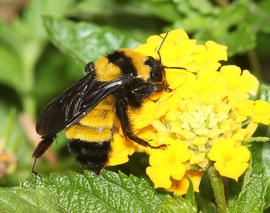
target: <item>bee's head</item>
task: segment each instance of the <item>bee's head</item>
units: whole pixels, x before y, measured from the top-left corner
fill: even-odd
[[[152,58],[154,57],[148,56],[147,61],[146,59],[145,64],[149,66],[150,70],[150,73],[148,81],[151,83],[155,86],[157,92],[160,91],[164,90],[166,91],[170,91],[166,79],[164,67],[161,62],[162,61]]]
[[[159,57],[159,59],[154,59],[153,57],[149,56],[145,63],[147,65],[150,67],[150,75],[149,80],[155,87],[156,91],[160,91],[164,90],[169,92],[172,90],[170,89],[165,76],[165,68],[168,69],[184,69],[185,71],[185,68],[180,67],[176,67],[166,66],[162,64],[162,60],[161,56],[160,51],[163,45],[165,40],[167,37],[169,33],[168,31],[163,38],[161,42],[157,51],[157,53]]]
[[[165,68],[168,68],[162,64],[161,56],[160,52],[162,45],[163,47],[164,42],[167,37],[169,32],[167,32],[161,42],[157,51],[157,53],[159,57],[159,59],[154,59],[153,57],[149,56],[145,63],[147,65],[150,67],[150,75],[149,80],[154,86],[157,92],[165,90],[166,91],[171,91],[168,84],[166,80],[165,72]]]

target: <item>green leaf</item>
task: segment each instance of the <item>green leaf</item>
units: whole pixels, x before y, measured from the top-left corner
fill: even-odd
[[[270,102],[270,85],[267,85],[263,83],[260,83],[260,85],[257,95],[256,99],[260,100],[264,100]]]
[[[254,30],[259,31],[266,33],[270,33],[270,28],[269,24],[265,24],[270,22],[270,12],[269,14],[270,8],[270,1],[268,0],[261,0],[263,1],[255,2],[250,2],[249,5],[250,16],[248,17],[249,19],[249,21],[253,27]]]
[[[181,16],[178,12],[176,8],[174,3],[171,1],[159,1],[151,0],[149,1],[142,1],[140,2],[141,8],[145,8],[150,12],[155,15],[169,22],[173,22],[178,19],[182,17]]]
[[[119,175],[105,170],[100,176],[96,176],[94,173],[85,171],[83,175],[70,172],[64,175],[62,174],[54,174],[37,181],[34,179],[23,183],[22,186],[29,188],[40,186],[47,187],[57,193],[58,197],[58,201],[61,206],[66,209],[75,210],[80,211],[78,210],[88,209],[89,213],[97,210],[111,212],[140,212],[138,211],[147,212],[155,212],[161,201],[155,192],[146,181],[133,177],[128,178],[127,176],[121,173]]]
[[[26,39],[25,31],[24,27],[20,20],[15,20],[12,24],[8,24],[2,21],[0,21],[0,36],[1,46],[8,48],[13,51],[15,51],[18,55],[20,54],[21,46],[25,44],[24,43]]]
[[[174,199],[173,197],[166,195],[157,193],[152,187],[148,181],[131,176],[130,177],[122,173],[117,174],[113,172],[104,170],[99,177],[92,172],[86,171],[82,174],[71,172],[63,174],[56,173],[49,176],[38,178],[33,178],[23,182],[21,186],[27,189],[35,189],[38,187],[44,187],[56,194],[57,203],[60,207],[69,211],[73,211],[80,212],[86,209],[90,212],[159,212],[164,209],[171,209],[180,212],[196,212],[195,209],[190,202],[181,198]]]
[[[57,203],[56,195],[52,192],[43,187],[38,187],[34,190],[30,190],[18,187],[13,187],[15,188],[0,188],[0,211],[2,211],[6,213],[12,213],[16,212],[25,213],[33,212],[50,213],[59,212],[60,208]],[[60,212],[64,212],[62,208]]]
[[[196,206],[195,195],[192,181],[190,177],[188,177],[189,183],[189,187],[186,194],[185,198],[189,201],[195,206]]]
[[[265,199],[268,182],[263,166],[261,165],[262,157],[262,147],[260,144],[256,144],[251,148],[252,158],[252,164],[245,176],[243,184],[242,189],[237,199],[231,202],[228,209],[230,213],[239,213],[237,212],[246,213],[250,212],[255,213],[263,212],[265,204]]]
[[[0,46],[0,56],[1,60],[0,67],[0,74],[1,72],[0,79],[0,84],[2,84],[12,87],[10,88],[15,88],[19,93],[22,89],[22,83],[21,81],[23,77],[22,69],[22,65],[20,59],[16,53],[10,49],[3,47],[5,46]]]
[[[175,0],[173,1],[176,5],[177,10],[181,13],[190,16],[195,16],[199,14],[203,15],[216,13],[220,9],[217,7],[213,6],[211,2],[207,0]]]
[[[266,174],[269,179],[270,179],[270,143],[265,143],[267,144],[263,144],[262,158],[263,162],[262,162],[265,169]]]
[[[175,4],[171,1],[160,1],[152,0],[146,1],[142,0],[120,1],[114,0],[110,1],[106,0],[98,0],[100,1],[92,0],[84,0],[76,5],[75,9],[72,12],[72,14],[82,16],[82,15],[89,17],[93,17],[93,16],[105,19],[101,21],[107,21],[106,19],[111,18],[110,23],[115,22],[114,18],[121,16],[128,16],[132,15],[134,17],[139,19],[140,17],[144,19],[144,23],[154,18],[151,16],[155,15],[167,21],[172,22],[180,17],[175,7]],[[136,25],[131,27],[129,26],[125,26],[131,29],[137,26]],[[121,20],[125,23],[125,20]]]
[[[263,144],[262,159],[262,164],[264,167],[266,174],[266,175],[268,178],[268,183],[270,179],[270,143],[265,143],[267,144]],[[266,200],[266,204],[265,208],[270,208],[270,184],[268,184],[266,196],[265,195]]]
[[[46,37],[46,33],[43,26],[42,19],[43,16],[48,15],[56,17],[63,17],[71,7],[74,1],[74,0],[44,0],[40,1],[30,1],[25,10],[23,16],[24,21],[27,26],[28,27],[35,38],[43,39]]]
[[[42,52],[45,43],[46,33],[43,26],[42,19],[42,15],[53,15],[59,17],[63,16],[67,9],[73,2],[73,0],[68,0],[64,1],[60,0],[42,0],[38,1],[30,1],[23,11],[22,17],[15,18],[10,25],[0,21],[0,56],[1,60],[0,71],[0,83],[2,83],[12,87],[18,92],[23,95],[24,103],[26,96],[31,96],[34,88],[34,69],[38,59]],[[29,107],[22,106],[26,112],[30,114],[34,114],[34,112],[30,112]]]
[[[267,188],[266,198],[266,202],[265,209],[269,208],[270,208],[270,183]],[[267,209],[269,210],[270,210],[270,209]],[[266,211],[267,213],[267,210]]]
[[[217,213],[217,211],[216,207],[214,203],[210,201],[205,199],[202,195],[201,193],[197,193],[196,196],[197,205],[198,205],[200,210],[204,213]]]
[[[179,196],[180,197],[175,197],[165,196],[161,199],[163,199],[165,203],[162,205],[161,206],[160,213],[194,213],[192,212],[197,213],[197,209],[187,200]]]
[[[212,23],[209,23],[209,32],[210,38],[206,39],[211,39],[211,37],[217,41],[226,44],[229,48],[228,50],[230,55],[246,52],[248,50],[254,48],[256,44],[256,40],[255,33],[252,28],[244,18],[248,16],[248,11],[245,5],[240,4],[236,4],[231,6],[226,10],[221,11],[221,12],[217,17],[213,17]],[[204,41],[207,35],[198,34],[199,37],[204,37]]]
[[[256,136],[258,137],[251,137],[246,141],[244,142],[248,144],[250,143],[257,142],[263,142],[261,143],[269,142],[270,138],[268,137]]]
[[[250,16],[250,12],[247,6],[240,2],[236,3],[232,4],[224,10],[217,9],[212,11],[207,10],[210,14],[206,15],[201,12],[195,11],[192,16],[191,13],[186,11],[184,19],[178,20],[173,24],[175,28],[182,27],[192,34],[198,41],[203,42],[209,40],[213,40],[229,47],[228,51],[230,56],[239,53],[243,53],[255,47],[256,45],[256,32],[253,28],[248,21],[248,17]]]
[[[134,1],[134,0],[129,1],[125,1],[109,0],[111,1],[105,0],[98,0],[100,1],[92,0],[84,0],[79,2],[71,12],[71,14],[75,15],[79,15],[84,14],[85,16],[89,15],[87,16],[111,17],[118,14],[135,14],[142,15],[142,14],[146,15],[145,10],[141,10],[137,7],[144,1],[138,0]]]
[[[80,65],[84,65],[90,61],[93,61],[102,55],[112,51],[121,47],[135,47],[138,43],[134,40],[125,37],[124,35],[113,29],[108,27],[100,27],[96,25],[89,23],[82,22],[78,23],[73,22],[65,20],[58,19],[50,17],[46,17],[44,20],[44,23],[49,35],[49,39],[60,49],[67,55],[75,59]]]
[[[38,100],[38,107],[42,108],[54,97],[60,94],[63,90],[82,77],[83,73],[79,71],[78,67],[73,60],[68,60],[68,58],[60,52],[56,50],[51,52],[51,48],[44,53],[40,61],[36,67],[37,73],[36,71],[35,81],[36,83],[34,93],[36,100]],[[61,81],[58,80],[61,79]]]

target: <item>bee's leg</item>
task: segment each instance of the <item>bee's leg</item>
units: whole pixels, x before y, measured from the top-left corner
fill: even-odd
[[[32,166],[32,171],[31,171],[33,175],[34,173],[34,176],[39,176],[39,175],[35,170],[35,168],[37,161],[38,158],[35,158]]]
[[[55,135],[51,135],[53,136],[43,136],[42,139],[43,139],[38,145],[34,151],[32,155],[33,158],[35,158],[34,162],[32,166],[32,172],[34,175],[38,175],[38,174],[35,170],[36,162],[37,164],[37,159],[42,156],[52,143],[55,137]]]
[[[124,135],[135,142],[143,146],[144,146],[156,149],[157,148],[166,147],[166,145],[154,146],[151,145],[146,141],[140,138],[133,134],[127,112],[128,104],[126,99],[124,98],[118,98],[116,102],[116,113],[118,118],[119,118],[122,128]]]
[[[94,71],[94,63],[92,62],[88,62],[90,63],[86,64],[85,69],[85,73],[95,72]]]
[[[149,98],[155,91],[155,87],[153,85],[145,84],[143,85],[132,90],[131,89],[131,93],[136,97],[139,98],[139,102],[141,102],[141,100],[145,99],[145,98],[151,101],[156,102],[159,100],[157,99],[158,100],[153,100],[150,98]]]

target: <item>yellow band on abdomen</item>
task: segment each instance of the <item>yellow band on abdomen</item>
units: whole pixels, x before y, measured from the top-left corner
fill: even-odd
[[[95,127],[112,128],[113,124],[113,113],[111,109],[103,109],[97,106],[96,108],[95,108],[91,111],[78,122],[84,126]]]
[[[73,125],[67,129],[66,130],[66,135],[68,139],[79,139],[83,141],[92,142],[100,142],[107,141],[111,140],[112,134],[111,130],[110,128],[96,127],[98,128],[92,127],[83,126],[79,124],[74,124],[76,125]]]
[[[73,125],[66,129],[66,135],[68,139],[79,139],[83,141],[90,142],[100,142],[107,141],[111,140],[112,136],[113,121],[114,113],[114,100],[112,96],[108,96],[107,98],[102,101],[93,109],[88,113],[77,123]]]

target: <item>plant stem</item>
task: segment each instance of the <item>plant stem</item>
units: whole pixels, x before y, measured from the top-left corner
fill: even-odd
[[[36,110],[36,104],[34,98],[33,99],[32,95],[26,94],[24,95],[23,96],[22,101],[23,107],[23,111],[27,113],[31,118],[35,118]]]
[[[23,54],[22,56],[23,66],[24,79],[23,80],[24,86],[24,90],[22,95],[23,111],[27,113],[31,118],[35,118],[36,112],[36,104],[35,100],[33,96],[34,84],[34,78],[35,66],[38,59],[41,53],[43,45],[43,41],[34,41],[26,44],[22,50]]]
[[[253,49],[247,52],[248,59],[251,67],[251,69],[258,79],[262,79],[262,74],[260,64],[258,58],[258,57],[255,50]]]
[[[224,186],[222,178],[218,173],[212,164],[208,169],[207,171],[209,176],[215,199],[217,206],[218,212],[221,213],[226,213],[227,211],[227,205],[225,195]]]
[[[16,112],[15,108],[11,108],[8,115],[6,123],[4,129],[4,133],[2,137],[2,141],[3,140],[2,142],[1,140],[3,148],[5,148],[10,141],[11,135],[12,135],[12,131],[16,118]]]

